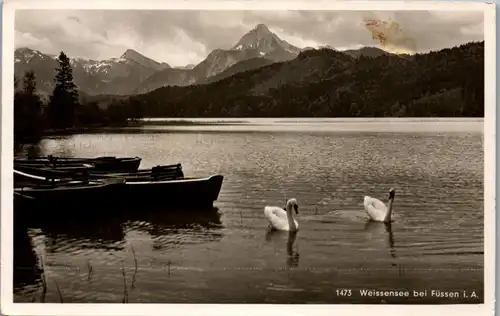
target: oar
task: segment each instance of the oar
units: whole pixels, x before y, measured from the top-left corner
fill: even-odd
[[[20,192],[14,192],[14,195],[18,195],[18,196],[32,200],[33,200],[37,199],[35,198],[34,197],[19,193]]]

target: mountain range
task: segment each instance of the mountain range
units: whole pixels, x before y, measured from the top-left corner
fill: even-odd
[[[229,49],[216,49],[209,53],[207,57],[197,65],[188,65],[181,67],[171,67],[168,63],[155,61],[131,49],[126,50],[119,58],[113,58],[105,60],[91,60],[79,58],[70,58],[73,71],[74,82],[82,93],[88,95],[128,95],[143,94],[164,86],[187,86],[195,84],[204,84],[218,81],[236,74],[276,63],[280,63],[296,59],[300,53],[315,49],[310,47],[298,48],[281,39],[263,24],[258,24]],[[39,93],[46,95],[51,93],[54,87],[54,77],[58,66],[57,56],[43,53],[36,50],[24,47],[15,50],[15,75],[21,78],[27,70],[33,70],[36,76]],[[344,54],[357,58],[361,56],[376,57],[386,55],[396,56],[378,48],[372,47],[364,47],[360,49],[343,51]],[[404,59],[412,56],[400,56]]]
[[[363,53],[380,51],[368,49],[346,53],[328,48],[303,50],[293,60],[266,63],[258,59],[250,59],[240,62],[209,78],[207,83],[187,86],[166,86],[147,93],[132,96],[112,102],[110,106],[128,112],[127,117],[384,117],[388,116],[419,117],[484,117],[484,41],[463,44],[455,47],[412,56],[389,54],[382,54],[377,57],[366,57]],[[253,69],[244,71],[240,64]]]

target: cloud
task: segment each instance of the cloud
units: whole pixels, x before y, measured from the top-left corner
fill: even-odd
[[[27,46],[48,53],[57,53],[63,49],[69,56],[96,59],[105,59],[119,56],[128,48],[134,49],[147,56],[161,62],[167,62],[174,66],[201,62],[214,48],[230,48],[247,32],[259,23],[265,24],[281,38],[298,47],[330,45],[339,48],[354,48],[362,46],[380,46],[380,41],[366,25],[364,19],[375,19],[397,23],[397,28],[393,28],[394,34],[388,33],[391,40],[386,43],[386,49],[412,50],[422,52],[455,46],[470,41],[479,41],[484,39],[483,31],[484,25],[482,12],[442,11],[258,11],[181,11],[153,10],[147,11],[117,10],[100,11],[92,10],[18,10],[16,14],[15,27],[15,47]]]
[[[47,51],[52,50],[52,43],[48,38],[44,37],[37,37],[34,35],[28,32],[23,33],[16,30],[15,33],[16,43],[18,47],[30,47],[35,48],[42,51]]]

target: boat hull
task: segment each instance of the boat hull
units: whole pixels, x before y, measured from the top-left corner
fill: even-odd
[[[14,188],[14,203],[15,207],[45,207],[57,209],[62,208],[73,209],[71,208],[98,206],[102,201],[107,199],[111,193],[116,192],[116,188],[124,185],[124,179],[111,179],[96,181],[92,181],[88,183],[80,181],[73,181],[62,184],[48,184]]]
[[[193,206],[204,207],[211,207],[218,198],[222,185],[224,177],[221,175],[214,175],[206,178],[187,178],[174,180],[160,181],[136,181],[126,180],[124,185],[113,188],[113,199],[119,200],[121,204],[134,205],[160,205],[180,207],[184,206],[189,207]]]
[[[96,178],[83,180],[93,182],[106,182],[108,186],[90,185],[71,188],[64,184],[78,179],[74,178],[56,178],[48,179],[41,174],[29,174],[15,169],[14,174],[15,193],[19,194],[16,199],[23,205],[28,204],[37,204],[25,199],[31,197],[48,205],[72,205],[72,207],[92,205],[97,205],[101,207],[154,205],[163,205],[181,207],[185,206],[210,207],[218,198],[224,178],[221,174],[203,178],[187,178],[163,180],[154,180],[150,177],[133,177],[125,178],[103,175]],[[116,182],[120,185],[108,185]]]

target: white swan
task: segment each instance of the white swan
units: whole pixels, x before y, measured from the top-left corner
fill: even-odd
[[[297,199],[293,198],[288,200],[286,206],[286,211],[280,207],[270,206],[265,206],[264,211],[264,216],[268,219],[270,228],[283,231],[297,231],[299,226],[297,221],[293,217],[293,210],[295,210],[295,213],[298,214],[298,208]]]
[[[371,220],[376,221],[388,223],[391,222],[391,216],[393,208],[393,203],[395,195],[395,189],[391,188],[389,194],[388,207],[381,201],[375,198],[368,196],[364,196],[364,206],[365,210],[371,219]]]

